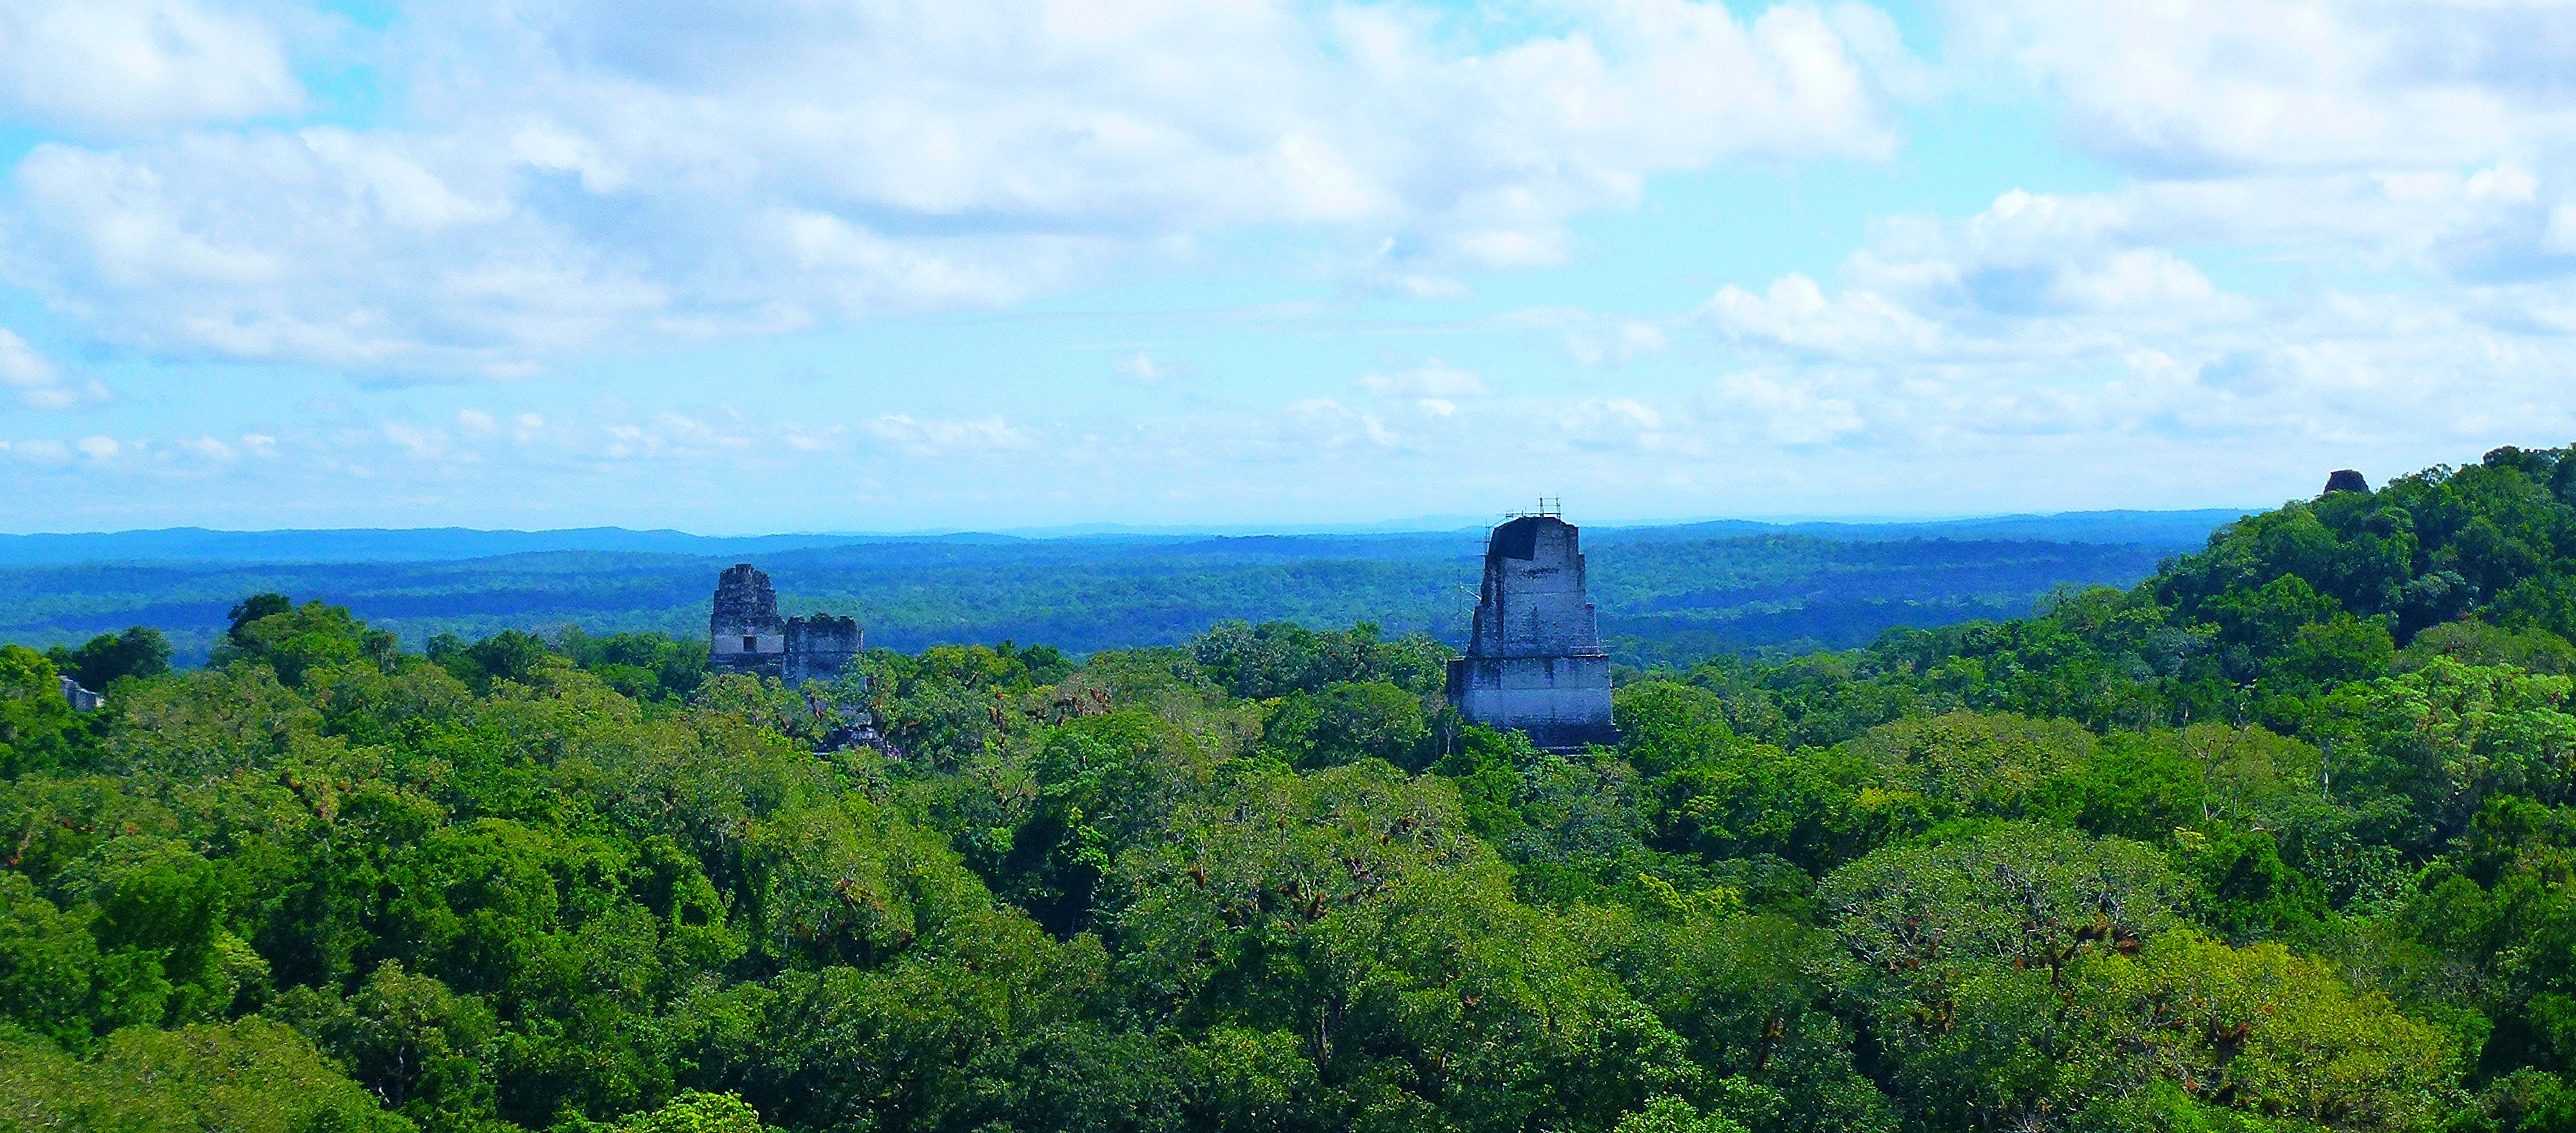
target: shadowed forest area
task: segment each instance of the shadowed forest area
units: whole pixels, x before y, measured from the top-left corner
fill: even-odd
[[[1008,643],[873,649],[838,683],[799,690],[707,670],[702,642],[649,631],[397,635],[335,603],[265,592],[230,603],[203,666],[171,668],[169,642],[148,627],[0,657],[0,1115],[27,1128],[561,1131],[1421,1130],[1636,1133],[2576,1130],[2576,450],[2496,450],[2485,458],[2246,517],[2128,588],[2058,589],[2027,617],[1875,632],[1857,648],[1652,665],[1622,674],[1619,746],[1558,755],[1459,721],[1438,696],[1447,645],[1389,618],[1333,629],[1240,619],[1130,648]],[[1767,593],[1776,576],[1688,540],[1657,548],[1670,587],[1623,584],[1621,617]],[[817,750],[845,704],[874,711],[888,749]],[[1763,553],[1830,564],[1914,549],[1785,539]],[[58,669],[107,692],[106,708],[76,715],[55,690]]]

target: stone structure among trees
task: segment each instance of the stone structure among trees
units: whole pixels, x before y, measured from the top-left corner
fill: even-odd
[[[1594,607],[1588,600],[1578,529],[1549,511],[1510,519],[1491,532],[1470,641],[1465,655],[1448,663],[1447,695],[1469,722],[1522,731],[1540,748],[1561,751],[1617,742],[1612,720],[1609,662],[1600,641]]]
[[[855,619],[823,613],[783,620],[778,616],[776,594],[767,575],[746,562],[724,570],[714,594],[710,625],[710,666],[717,670],[775,677],[791,687],[813,680],[828,680],[838,676],[862,649],[862,630]]]
[[[785,621],[785,646],[781,678],[791,688],[808,680],[830,680],[838,677],[861,650],[862,630],[855,618],[821,613]]]
[[[104,706],[105,698],[102,694],[84,687],[68,674],[58,677],[61,694],[72,709],[77,712],[94,711]]]

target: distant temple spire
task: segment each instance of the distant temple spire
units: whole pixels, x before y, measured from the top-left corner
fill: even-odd
[[[1594,608],[1588,599],[1578,530],[1543,505],[1540,514],[1514,517],[1491,531],[1473,629],[1466,655],[1449,663],[1446,694],[1469,722],[1522,731],[1541,749],[1564,750],[1618,742],[1612,721],[1609,661],[1601,645]]]

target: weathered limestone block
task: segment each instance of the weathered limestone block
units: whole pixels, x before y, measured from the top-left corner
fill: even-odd
[[[1587,599],[1584,556],[1579,551],[1579,529],[1552,515],[1515,518],[1494,529],[1489,539],[1478,605],[1466,655],[1449,663],[1447,694],[1468,721],[1503,729],[1519,729],[1542,749],[1565,750],[1617,742],[1611,711],[1609,661],[1600,643],[1594,606]]]
[[[83,687],[71,675],[60,675],[58,679],[61,693],[74,712],[91,712],[103,707],[106,698],[102,694]]]
[[[782,666],[782,680],[791,687],[808,680],[828,681],[837,678],[862,649],[862,631],[856,619],[823,613],[789,619],[785,624],[785,654]]]
[[[776,596],[768,575],[745,562],[724,570],[715,591],[710,624],[710,664],[715,670],[781,677],[786,647],[786,624],[778,617]]]

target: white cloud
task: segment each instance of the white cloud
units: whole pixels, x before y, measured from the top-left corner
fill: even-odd
[[[89,128],[128,128],[243,118],[301,109],[304,93],[289,68],[280,36],[254,17],[184,0],[0,0],[0,113]]]
[[[563,355],[696,336],[769,333],[927,310],[993,307],[1258,246],[1342,295],[1442,300],[1509,291],[1485,272],[1565,263],[1596,251],[1582,216],[1643,206],[1638,223],[1667,225],[1645,187],[1666,172],[1835,158],[1834,177],[1906,172],[1867,165],[1894,146],[1891,103],[2030,80],[2115,188],[2070,192],[2059,162],[2016,165],[2008,138],[1990,204],[1962,215],[1878,217],[1839,269],[1709,281],[1702,302],[1640,312],[1527,311],[1499,318],[1606,370],[1567,375],[1476,343],[1496,320],[1390,323],[1369,310],[1332,330],[1408,334],[1482,370],[1388,362],[1344,390],[1205,383],[1171,394],[1187,367],[1136,344],[1092,358],[1147,389],[1101,388],[1102,419],[1031,423],[1084,407],[1042,404],[896,412],[880,397],[843,421],[753,422],[717,410],[481,412],[413,424],[409,445],[353,409],[336,433],[288,418],[150,450],[278,457],[277,476],[334,454],[391,481],[455,475],[462,456],[517,441],[512,457],[648,479],[685,460],[713,470],[932,467],[906,501],[993,490],[932,455],[1003,454],[971,463],[1071,497],[1063,464],[1112,478],[1125,461],[1152,492],[1216,491],[1226,457],[1318,470],[1275,479],[1335,493],[1375,477],[1424,491],[1440,456],[1498,432],[1575,466],[1810,491],[1834,477],[1906,493],[2003,452],[2033,461],[1972,487],[2025,500],[2077,484],[2211,484],[2215,469],[2402,442],[2446,456],[2505,434],[2576,435],[2576,94],[2560,79],[2576,9],[2519,0],[2246,0],[2245,4],[1955,0],[1942,69],[1909,56],[1886,15],[1861,4],[1577,0],[1321,5],[1284,0],[862,0],[824,5],[697,4],[688,36],[603,0],[416,5],[373,50],[397,99],[377,126],[185,126],[195,111],[86,112],[69,140],[30,150],[0,200],[0,277],[29,288],[103,346],[165,363],[213,358],[325,363],[366,380],[589,373]],[[0,377],[29,404],[65,400],[76,383],[40,357],[13,377],[0,341]],[[20,442],[12,459],[75,461],[62,442]],[[1691,268],[1629,250],[1620,270]],[[1118,334],[1168,342],[1170,322]]]
[[[2550,210],[2540,245],[2543,251],[2560,255],[2576,255],[2576,204],[2564,204]]]
[[[1818,318],[1830,309],[1812,285],[1795,286],[1788,295],[1775,283],[1769,315],[1795,317],[1814,334],[1910,339],[1920,343],[1933,327],[1906,317],[1906,311],[1940,308],[2009,318],[2107,316],[2134,321],[2239,315],[2196,266],[2157,242],[2180,235],[2172,206],[2131,196],[2034,194],[2018,189],[2003,193],[1984,211],[1956,225],[1907,218],[1882,224],[1878,238],[1851,259],[1846,273],[1865,290],[1843,297],[1831,318]]]
[[[1623,365],[1670,348],[1669,331],[1687,319],[1651,318],[1608,316],[1572,308],[1534,308],[1511,313],[1503,318],[1507,325],[1531,327],[1561,334],[1568,354],[1583,366]]]
[[[9,451],[23,462],[47,465],[56,465],[69,461],[70,448],[57,440],[31,440],[11,443]]]
[[[1674,415],[1634,397],[1586,398],[1564,403],[1537,403],[1520,407],[1521,432],[1546,444],[1552,434],[1553,446],[1565,451],[1603,453],[1665,452],[1695,447],[1674,427]]]
[[[1363,376],[1357,384],[1382,399],[1381,408],[1404,410],[1429,418],[1448,418],[1458,414],[1458,398],[1481,397],[1489,392],[1478,374],[1449,366],[1435,357],[1419,367],[1390,374],[1371,373]],[[1372,413],[1361,418],[1372,436],[1383,444],[1393,444],[1393,435],[1386,432],[1378,416]]]
[[[2517,203],[2528,203],[2534,200],[2538,189],[2538,179],[2517,161],[2508,159],[2471,175],[2465,187],[2469,198]]]
[[[2167,451],[2262,435],[2282,454],[2306,444],[2490,443],[2501,433],[2543,441],[2576,426],[2576,409],[2555,377],[2576,366],[2576,276],[2527,270],[2545,227],[2533,212],[2552,184],[2519,162],[2497,160],[2480,168],[2402,176],[2256,175],[2145,181],[2093,195],[2008,191],[1972,217],[1885,217],[1831,282],[1784,274],[1761,292],[1726,285],[1689,318],[1712,332],[1731,372],[1715,384],[1703,415],[1711,428],[1756,448],[1791,449],[1867,437],[1875,450],[1944,462],[1963,452],[2064,443],[2086,454]],[[2351,290],[2316,286],[2253,294],[2224,288],[2180,249],[2197,244],[2234,260],[2386,265],[2414,274],[2413,287]],[[2508,237],[2522,241],[2521,261],[2493,249]],[[2521,229],[2505,223],[2518,208],[2529,219]]]
[[[1815,280],[1793,272],[1774,281],[1760,297],[1729,284],[1694,313],[1695,317],[1730,337],[1765,341],[1798,351],[1831,354],[1867,353],[1895,348],[1926,348],[1937,337],[1937,325],[1870,291],[1853,289],[1829,300]]]
[[[403,451],[406,456],[415,461],[436,461],[451,456],[448,436],[443,430],[427,429],[400,423],[386,423],[380,428],[383,436]]]
[[[64,408],[77,402],[79,395],[66,387],[57,368],[17,335],[5,329],[0,329],[0,385],[16,391],[20,400],[30,407],[47,409]]]
[[[102,382],[92,380],[76,386],[66,380],[58,367],[13,332],[0,327],[0,388],[14,390],[22,404],[35,409],[57,410],[110,400],[112,394]]]
[[[112,337],[173,355],[317,362],[384,373],[523,372],[539,357],[624,336],[773,331],[894,311],[1003,305],[1206,235],[1249,226],[1298,226],[1381,249],[1361,275],[1416,295],[1463,294],[1458,272],[1561,262],[1572,217],[1636,203],[1647,177],[1740,157],[1883,156],[1895,145],[1879,71],[1914,70],[1882,14],[1786,3],[1740,19],[1716,0],[1592,0],[1545,8],[1536,31],[1477,45],[1485,26],[1421,3],[1319,7],[1294,1],[888,0],[786,9],[743,2],[701,6],[684,36],[605,0],[541,0],[533,5],[421,4],[396,22],[383,54],[418,62],[402,83],[416,94],[384,128],[200,131],[125,145],[43,144],[20,163],[5,272]],[[94,116],[160,120],[182,101],[218,118],[290,108],[299,97],[273,35],[205,8],[115,1],[116,18],[167,32],[170,79]]]
[[[2215,170],[2365,170],[2483,163],[2533,144],[2562,144],[2576,133],[2576,100],[2562,81],[2565,45],[2576,35],[2576,9],[2548,0],[2225,0],[2192,0],[2147,4],[2100,0],[1963,0],[1954,9],[1965,58],[2006,58],[2059,93],[2080,140],[2101,153],[2156,171],[2203,173]]]
[[[1273,446],[1294,453],[1336,452],[1353,448],[1392,450],[1405,446],[1408,439],[1390,428],[1380,414],[1354,409],[1333,398],[1307,398],[1283,406],[1279,421],[1281,435]]]
[[[1626,363],[1643,356],[1662,352],[1670,345],[1664,328],[1650,321],[1632,318],[1616,320],[1601,332],[1587,326],[1568,331],[1567,340],[1569,352],[1582,364]]]
[[[1814,376],[1795,377],[1742,371],[1721,378],[1714,389],[1721,408],[1718,415],[1739,427],[1736,431],[1748,440],[1775,446],[1800,446],[1826,443],[1861,430],[1866,426],[1851,399],[1819,394],[1814,386],[1820,380]]]
[[[211,436],[184,438],[176,442],[177,447],[218,463],[229,463],[238,459],[239,454],[233,446]]]
[[[1466,298],[1474,292],[1464,281],[1435,269],[1444,265],[1429,264],[1419,248],[1408,247],[1394,236],[1383,238],[1376,247],[1353,263],[1334,265],[1334,271],[1352,291],[1430,301],[1451,301]]]
[[[1382,397],[1418,397],[1451,398],[1482,395],[1489,392],[1481,378],[1475,373],[1450,366],[1434,357],[1418,367],[1390,374],[1371,373],[1363,376],[1359,382],[1361,387]]]
[[[921,419],[903,414],[886,414],[871,420],[866,427],[869,433],[905,454],[917,456],[932,456],[961,451],[972,452],[1018,451],[1037,448],[1037,435],[998,416],[969,419]]]
[[[781,429],[780,438],[788,447],[800,452],[821,452],[838,448],[838,439],[845,431],[844,427],[836,425],[818,429],[798,424],[790,424]]]
[[[1153,384],[1193,376],[1196,372],[1196,367],[1156,358],[1142,350],[1119,357],[1113,364],[1114,373],[1149,384]]]
[[[2576,273],[2576,224],[2560,219],[2576,202],[2576,89],[2564,81],[2567,41],[2576,41],[2576,8],[2554,0],[2267,0],[2112,3],[2108,0],[1959,0],[1953,7],[1953,60],[1963,72],[2017,70],[2047,92],[2075,143],[2127,172],[2130,188],[2100,197],[2133,227],[2132,245],[2232,245],[2274,263],[2297,263],[2328,272],[2413,273],[2477,286]]]
[[[105,461],[118,457],[125,447],[116,439],[102,435],[95,435],[79,440],[74,447],[81,453],[94,461]]]
[[[1457,462],[1457,453],[1492,444],[1493,436],[1506,435],[1525,454],[1565,457],[1643,452],[1698,453],[1690,414],[1644,397],[1539,395],[1484,398],[1466,403],[1439,397],[1403,396],[1355,406],[1331,397],[1304,398],[1285,405],[1264,424],[1249,427],[1240,446],[1280,462],[1332,461],[1340,454],[1357,454],[1371,461],[1400,460],[1422,462],[1399,480],[1414,485],[1445,477],[1452,470],[1479,464]]]
[[[588,248],[511,201],[504,170],[476,166],[477,147],[460,138],[430,143],[321,127],[296,133],[198,134],[129,151],[99,151],[50,142],[35,148],[18,168],[14,255],[1,270],[68,309],[118,313],[129,320],[100,330],[171,354],[322,362],[377,370],[512,363],[522,352],[580,345],[665,305],[656,286],[608,263],[610,250]]]
[[[2552,0],[2238,0],[2141,4],[2094,0],[1961,0],[1953,8],[1953,60],[1965,71],[2006,62],[2049,92],[2074,142],[2130,173],[2132,188],[2093,198],[2135,228],[2132,244],[2241,244],[2277,261],[2313,263],[2329,270],[2422,270],[2475,284],[2576,272],[2576,248],[2557,212],[2576,203],[2576,90],[2563,82],[2565,44],[2576,40],[2576,8]]]

